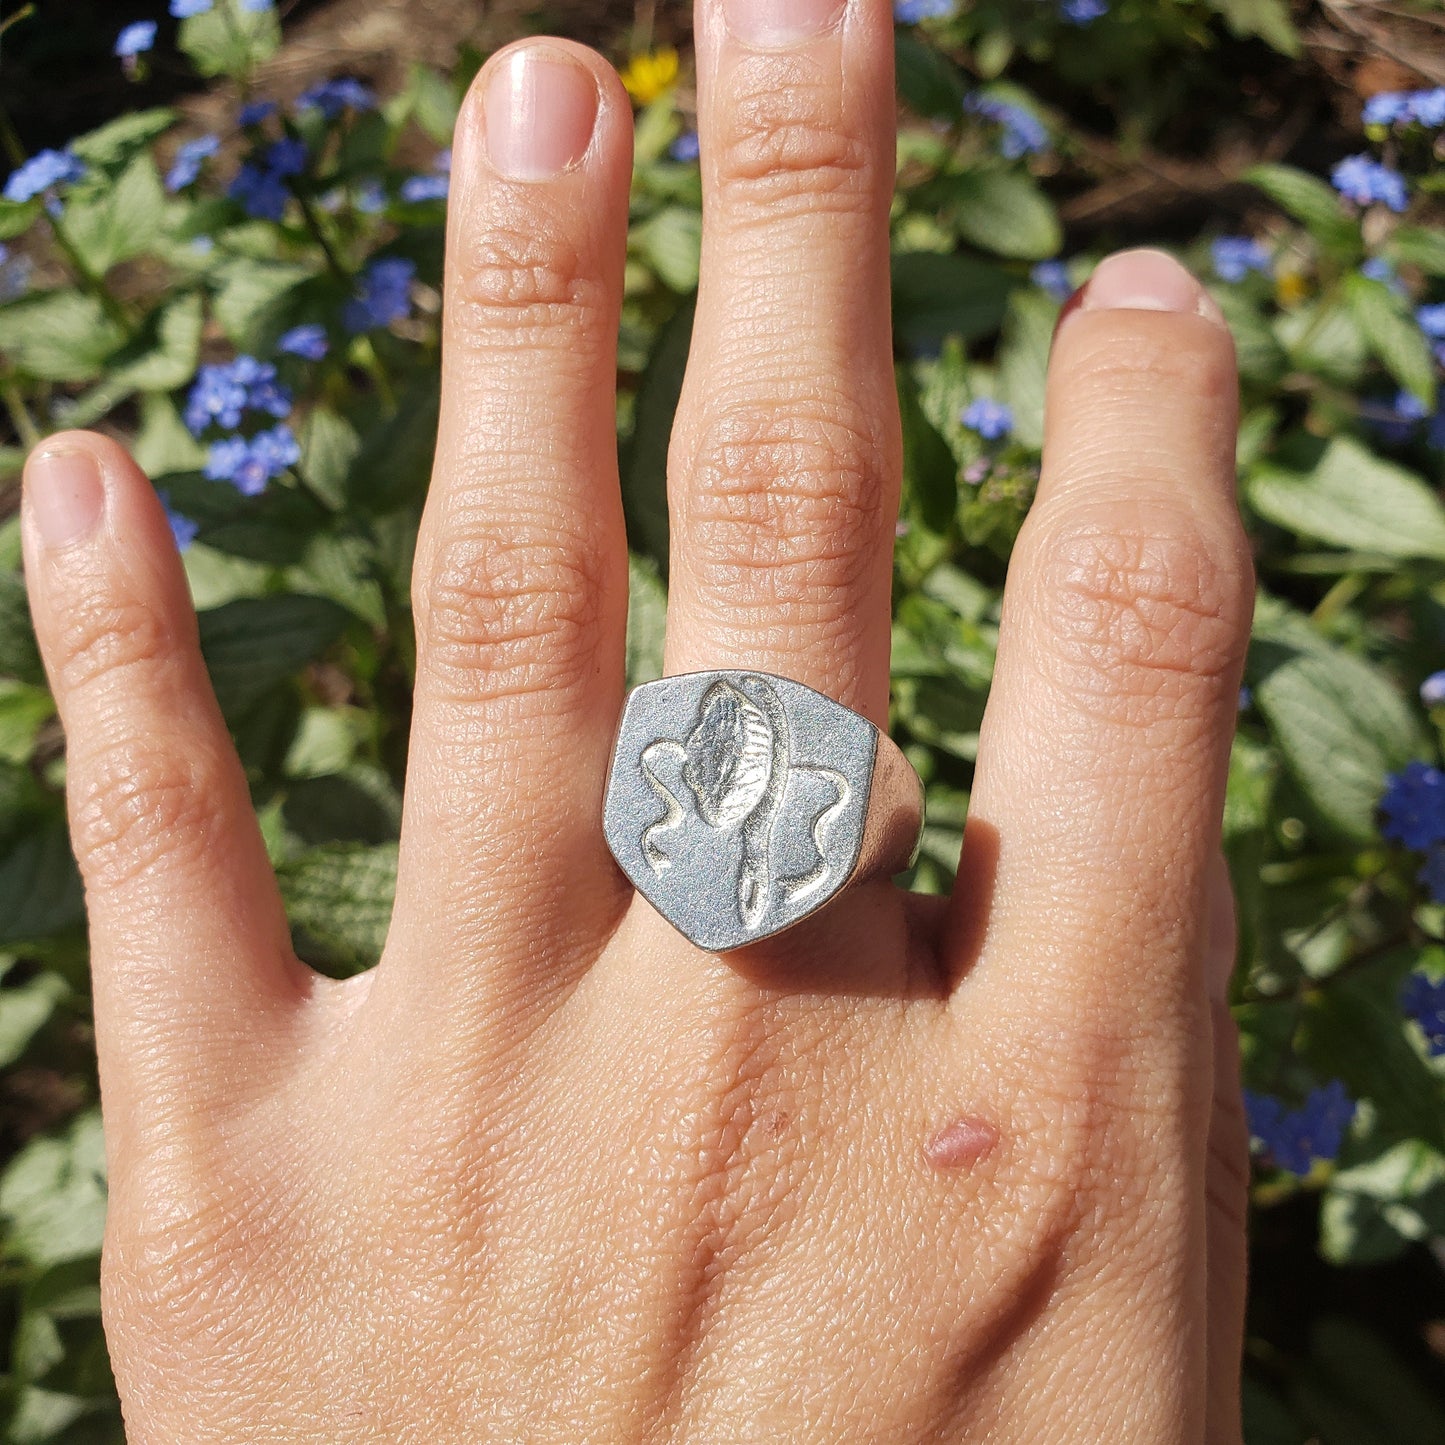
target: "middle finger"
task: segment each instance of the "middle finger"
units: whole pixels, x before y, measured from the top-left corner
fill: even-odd
[[[889,303],[888,220],[895,156],[892,15],[888,0],[697,0],[697,50],[705,225],[696,327],[671,449],[669,486],[674,538],[667,661],[670,673],[741,665],[778,672],[817,688],[881,723],[886,715],[892,539],[900,462]]]

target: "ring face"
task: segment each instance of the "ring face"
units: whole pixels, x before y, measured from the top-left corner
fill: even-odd
[[[612,854],[639,892],[694,944],[720,952],[776,934],[817,909],[849,881],[859,860],[880,734],[866,719],[798,682],[756,672],[720,671],[669,677],[637,687],[628,697],[613,753],[604,809],[604,832]]]

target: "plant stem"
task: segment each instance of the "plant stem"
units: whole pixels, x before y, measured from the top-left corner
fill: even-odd
[[[307,229],[323,253],[329,269],[339,280],[350,283],[353,275],[342,263],[326,233],[320,217],[309,199],[296,184],[287,183],[299,205]]]
[[[106,313],[122,330],[128,339],[133,335],[133,329],[131,319],[122,305],[109,291],[102,278],[95,273],[84,260],[57,217],[51,217],[52,232],[58,247],[80,280],[84,289],[96,299]]]
[[[8,375],[0,385],[0,394],[22,445],[29,451],[42,440],[42,434],[26,408],[24,401],[13,379]]]

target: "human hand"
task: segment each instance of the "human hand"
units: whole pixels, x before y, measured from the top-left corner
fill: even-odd
[[[418,678],[396,908],[383,964],[372,974],[334,984],[297,963],[242,774],[207,684],[182,571],[155,493],[117,445],[82,433],[49,439],[27,468],[24,530],[34,618],[66,728],[73,839],[87,884],[111,1189],[104,1272],[107,1332],[134,1442],[798,1441],[1236,1442],[1246,1149],[1224,991],[1234,934],[1218,824],[1251,596],[1251,566],[1233,502],[1234,372],[1229,333],[1196,282],[1152,252],[1107,260],[1060,326],[1051,363],[1044,479],[1012,564],[958,887],[948,905],[863,883],[790,932],[729,957],[695,951],[630,891],[601,840],[600,797],[621,696],[626,557],[613,445],[615,343],[627,218],[631,110],[614,74],[582,48],[549,39],[492,58],[465,107],[454,155],[441,435],[415,570]],[[703,0],[697,36],[707,224],[696,333],[672,446],[669,671],[749,666],[800,679],[881,723],[887,715],[891,540],[900,466],[888,306],[888,226],[894,151],[891,14],[881,0],[730,0]]]

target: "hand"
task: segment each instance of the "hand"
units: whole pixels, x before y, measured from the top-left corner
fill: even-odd
[[[1045,476],[1012,565],[958,888],[945,908],[881,882],[859,885],[792,932],[731,957],[695,951],[633,894],[604,849],[599,802],[622,690],[626,557],[613,447],[615,346],[628,207],[631,111],[615,75],[590,51],[552,39],[513,47],[488,62],[457,131],[446,297],[444,400],[436,467],[415,566],[418,674],[397,901],[385,958],[373,974],[333,984],[298,964],[238,763],[206,681],[182,570],[153,490],[118,446],[92,434],[52,437],[28,465],[23,533],[35,620],[66,727],[73,841],[87,882],[111,1187],[104,1274],[106,1324],[133,1442],[789,1441],[1236,1442],[1246,1153],[1224,989],[1234,932],[1218,844],[1223,784],[1250,607],[1252,570],[1232,498],[1235,385],[1229,333],[1198,283],[1155,252],[1109,259],[1060,325],[1051,362]],[[891,15],[884,0],[854,0],[840,21],[825,0],[703,0],[697,33],[707,223],[696,333],[672,447],[669,671],[746,665],[795,677],[883,723],[888,695],[891,548],[900,463],[888,306],[888,215],[894,156]]]

